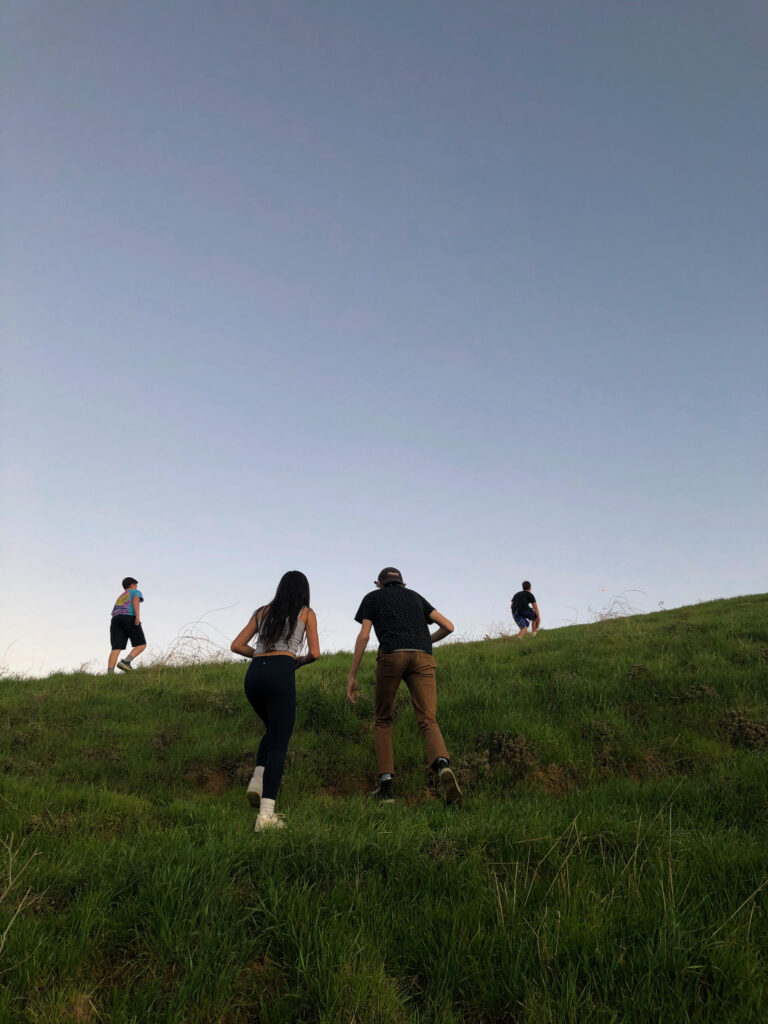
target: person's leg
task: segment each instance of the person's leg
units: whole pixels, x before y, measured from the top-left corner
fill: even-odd
[[[436,696],[435,663],[434,657],[425,653],[413,653],[411,662],[404,674],[406,684],[409,688],[420,731],[426,743],[428,762],[437,775],[444,792],[446,804],[461,806],[462,795],[454,773],[450,766],[450,758],[440,729],[436,721]]]
[[[263,777],[263,792],[260,800],[259,811],[254,828],[255,831],[283,827],[283,818],[275,813],[275,801],[284,770],[289,739],[292,733],[295,719],[295,669],[293,658],[279,656],[265,660],[270,663],[265,672],[267,679],[266,693],[268,700],[268,745]]]
[[[286,761],[288,744],[294,727],[296,703],[295,690],[295,666],[292,658],[286,656],[264,659],[272,663],[265,669],[268,674],[267,697],[268,705],[266,754],[264,768],[262,806],[268,801],[275,801],[282,778]]]
[[[110,621],[110,641],[111,649],[108,661],[108,672],[113,673],[116,665],[127,643],[127,637],[121,623],[121,616],[113,616]]]
[[[385,654],[380,652],[377,658],[375,681],[375,702],[374,745],[379,776],[394,774],[394,763],[392,739],[393,709],[395,697],[401,680],[404,661],[403,652]]]
[[[252,660],[247,671],[244,686],[245,694],[254,711],[264,724],[265,730],[258,747],[255,768],[247,787],[246,796],[250,804],[258,809],[263,793],[263,782],[264,768],[269,749],[268,708],[268,702],[266,697],[261,691],[259,684],[257,667]]]
[[[131,617],[127,627],[128,637],[131,643],[132,649],[130,654],[124,658],[118,663],[118,667],[124,670],[132,668],[132,663],[146,648],[146,640],[142,626],[135,623],[134,617]]]
[[[279,656],[253,659],[246,675],[245,686],[246,695],[257,714],[265,724],[266,730],[257,754],[257,765],[247,791],[249,801],[260,810],[254,827],[257,831],[283,826],[283,820],[274,810],[276,797],[283,774],[287,753],[287,748],[295,718],[295,666],[292,658]]]
[[[404,671],[404,679],[409,689],[420,732],[426,746],[428,763],[433,767],[438,758],[450,759],[440,728],[436,720],[436,695],[435,662],[433,655],[419,652],[412,652]]]
[[[122,660],[127,664],[131,664],[146,648],[146,644],[140,644],[140,645],[132,647],[131,653]]]

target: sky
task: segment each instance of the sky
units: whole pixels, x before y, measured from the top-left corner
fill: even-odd
[[[393,565],[469,639],[511,625],[508,602],[524,578],[532,582],[545,629],[590,621],[619,596],[641,612],[766,590],[768,163],[768,8],[759,0],[538,1],[361,0],[226,0],[6,0],[2,17],[2,383],[0,387],[0,666],[21,675],[106,666],[109,615],[125,574],[139,579],[150,655],[164,656],[188,633],[224,649],[289,568],[308,573],[324,651],[352,648],[357,606],[382,566]]]

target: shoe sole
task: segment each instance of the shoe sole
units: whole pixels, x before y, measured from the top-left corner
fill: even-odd
[[[381,796],[379,790],[375,790],[370,793],[370,799],[377,805],[394,803],[396,799],[392,796]]]
[[[251,806],[257,809],[260,807],[260,803],[261,799],[260,794],[254,791],[248,791],[246,795],[249,803]]]
[[[281,819],[268,819],[260,823],[259,823],[258,817],[254,827],[254,832],[267,831],[274,829],[281,829],[285,827],[285,822]]]
[[[462,802],[462,794],[454,774],[450,768],[445,768],[440,775],[440,780],[445,796],[446,804],[450,806],[461,806]]]
[[[129,665],[118,662],[117,667],[118,668],[122,671],[126,672],[127,671],[132,671],[132,667]]]

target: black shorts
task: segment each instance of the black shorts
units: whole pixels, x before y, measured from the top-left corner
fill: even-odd
[[[110,629],[111,650],[124,650],[129,640],[132,647],[147,644],[142,625],[135,622],[135,615],[119,614],[111,618]]]

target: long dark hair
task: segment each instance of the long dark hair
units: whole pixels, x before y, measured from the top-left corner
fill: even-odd
[[[266,650],[272,650],[277,642],[285,633],[287,624],[287,635],[290,636],[295,628],[299,613],[305,607],[309,607],[310,599],[310,591],[308,579],[301,571],[292,570],[285,573],[280,580],[275,595],[269,604],[258,609],[256,613],[257,622],[265,606],[267,609],[258,625],[258,635]]]

